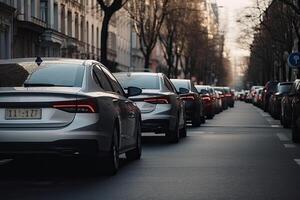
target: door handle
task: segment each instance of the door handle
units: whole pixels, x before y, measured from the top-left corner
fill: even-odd
[[[117,99],[113,99],[113,102],[116,103],[120,100]]]

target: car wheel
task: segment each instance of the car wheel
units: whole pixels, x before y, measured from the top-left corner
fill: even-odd
[[[119,142],[118,135],[118,129],[115,127],[110,151],[108,156],[106,157],[105,162],[105,170],[108,175],[115,175],[117,172],[119,168],[119,149],[118,140]]]
[[[187,134],[186,122],[185,122],[183,127],[180,131],[180,136],[184,138],[185,136],[186,138]]]
[[[294,122],[293,124],[292,131],[292,139],[294,143],[300,143],[300,130],[298,126],[297,127],[297,123]]]
[[[176,123],[175,129],[173,130],[168,131],[166,135],[169,141],[169,142],[174,143],[178,143],[180,138],[180,137],[179,122],[178,124],[179,118]]]
[[[206,119],[205,116],[201,116],[200,120],[201,118],[201,123],[204,124],[206,123]]]
[[[141,130],[140,121],[137,125],[136,132],[137,137],[136,140],[136,145],[135,149],[132,150],[125,153],[127,159],[131,161],[136,160],[140,160],[142,152],[142,147]]]
[[[192,119],[192,126],[195,127],[200,127],[201,125],[201,118],[199,117],[194,117],[196,118]]]
[[[207,114],[207,119],[213,119],[214,117],[214,115],[213,114],[209,114],[208,116]]]

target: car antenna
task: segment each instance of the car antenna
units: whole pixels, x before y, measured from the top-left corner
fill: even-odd
[[[41,57],[38,56],[35,61],[38,66],[40,66],[42,64],[43,60],[42,61]]]

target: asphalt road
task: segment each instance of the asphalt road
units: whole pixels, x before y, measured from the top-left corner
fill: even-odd
[[[181,140],[179,144],[168,144],[160,137],[149,134],[143,138],[143,156],[141,161],[129,162],[122,160],[122,165],[118,174],[112,177],[101,175],[94,175],[89,166],[75,162],[64,162],[52,161],[19,163],[0,161],[0,200],[22,199],[89,200],[127,200],[159,199],[178,200],[190,199],[195,200],[216,200],[220,199],[229,200],[257,199],[266,200],[300,200],[300,146],[292,144],[289,131],[280,127],[278,121],[273,120],[266,114],[249,104],[237,103],[236,107],[220,114],[200,128],[189,128],[188,137]]]

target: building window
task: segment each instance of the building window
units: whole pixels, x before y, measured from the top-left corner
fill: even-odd
[[[58,13],[58,5],[56,4],[54,4],[54,29],[58,31],[58,16],[59,18]]]
[[[94,46],[94,25],[92,25],[92,36],[91,39],[92,37],[91,45]]]
[[[40,14],[41,20],[46,21],[44,22],[48,22],[48,5],[47,7],[48,2],[45,0],[41,0],[40,5]]]
[[[99,29],[97,26],[96,36],[97,40],[96,38],[96,47],[98,50],[100,42],[99,39]]]
[[[66,17],[65,12],[65,6],[63,5],[61,5],[61,20],[60,18],[61,24],[61,32],[64,34],[66,34],[65,27],[65,15]]]
[[[36,3],[35,5],[35,0],[31,0],[31,16],[36,17],[36,8],[35,10]]]
[[[72,15],[71,11],[68,11],[68,16],[67,14],[68,18],[68,21],[67,19],[68,23],[67,21],[68,25],[68,36],[72,37]]]
[[[79,19],[77,12],[75,15],[75,38],[78,39],[79,39],[79,21],[78,17]]]
[[[80,28],[81,36],[80,40],[83,41],[84,41],[84,19],[82,15],[81,17],[81,21]]]

